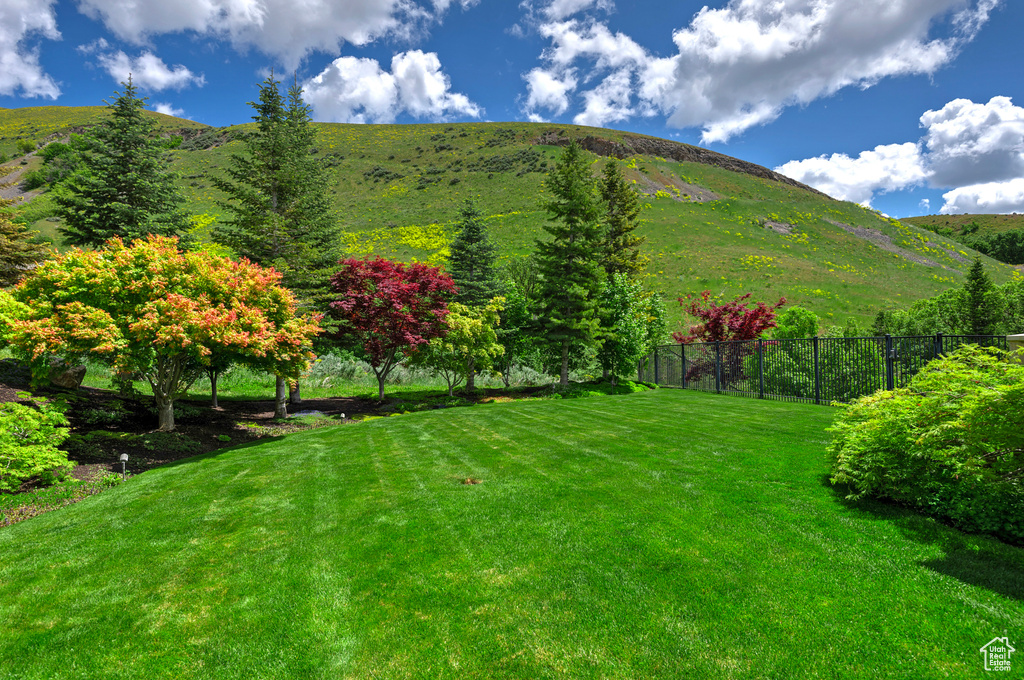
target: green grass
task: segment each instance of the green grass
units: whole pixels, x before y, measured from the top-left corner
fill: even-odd
[[[0,531],[0,677],[23,678],[396,678],[409,677],[496,678],[981,677],[980,646],[1005,633],[1019,646],[1024,615],[1024,552],[983,537],[966,536],[906,511],[875,504],[848,504],[826,484],[825,429],[835,412],[827,408],[660,390],[600,399],[525,402],[414,414],[292,435],[272,442],[238,447],[151,471],[96,497]]]

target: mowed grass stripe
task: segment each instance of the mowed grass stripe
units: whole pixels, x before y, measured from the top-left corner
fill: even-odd
[[[980,668],[979,647],[995,636],[1024,630],[1024,559],[1022,551],[985,538],[969,537],[894,507],[847,503],[826,484],[825,428],[835,414],[832,409],[664,390],[621,397],[492,405],[417,414],[310,432],[178,463],[83,502],[0,531],[0,677],[529,677],[976,677]]]

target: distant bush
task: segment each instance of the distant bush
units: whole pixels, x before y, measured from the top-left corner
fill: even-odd
[[[16,148],[21,155],[26,155],[36,150],[36,144],[34,141],[26,139],[19,139],[16,143]]]
[[[63,405],[37,399],[38,405],[34,406],[15,402],[0,403],[0,491],[14,492],[25,482],[34,478],[51,483],[64,475],[74,465],[68,461],[66,452],[57,448],[68,436],[68,422],[63,412]]]
[[[951,522],[964,530],[990,533],[1017,544],[1024,544],[1024,409],[1024,365],[1009,360],[1003,351],[969,345],[930,363],[912,379],[907,388],[879,392],[852,402],[830,430],[833,437],[828,450],[833,457],[832,483],[849,485],[851,499],[867,495],[890,499]]]
[[[21,191],[28,191],[47,186],[47,180],[46,175],[42,170],[38,169],[23,174],[20,184]]]

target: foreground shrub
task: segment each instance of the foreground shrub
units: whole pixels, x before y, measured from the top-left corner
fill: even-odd
[[[68,423],[61,406],[40,399],[38,408],[15,402],[0,403],[0,491],[16,491],[24,482],[36,477],[52,482],[73,466],[68,460],[66,452],[57,448],[68,436]]]
[[[891,499],[946,520],[963,529],[991,533],[1014,543],[1024,543],[1024,365],[1008,360],[1005,352],[971,345],[930,363],[903,389],[879,392],[859,399],[848,406],[831,430],[833,437],[829,450],[834,459],[832,483],[849,485],[851,499],[865,495]]]

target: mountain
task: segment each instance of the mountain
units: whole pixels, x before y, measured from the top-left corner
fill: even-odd
[[[505,259],[525,255],[544,234],[544,177],[570,139],[577,139],[592,156],[596,175],[607,158],[621,158],[627,176],[648,199],[641,233],[647,237],[648,285],[666,295],[671,319],[682,319],[675,298],[707,289],[728,296],[751,292],[753,299],[774,302],[780,297],[813,310],[828,323],[841,323],[850,317],[868,323],[880,307],[902,307],[962,282],[976,253],[949,238],[884,216],[855,204],[839,201],[763,167],[694,146],[626,132],[578,126],[530,123],[464,123],[456,124],[388,125],[318,124],[318,157],[334,174],[334,205],[345,232],[345,252],[442,263],[458,209],[467,197],[476,201]],[[219,216],[218,193],[211,181],[243,147],[237,139],[247,126],[214,129],[188,121],[161,117],[162,134],[182,136],[182,144],[171,153],[192,213]],[[15,119],[50,135],[95,121],[104,108],[62,110],[61,125],[43,122],[59,118],[50,106],[35,109],[0,110],[1,151]],[[44,234],[57,234],[45,193],[26,206],[27,216]],[[1009,280],[1013,268],[983,257],[995,282]]]

